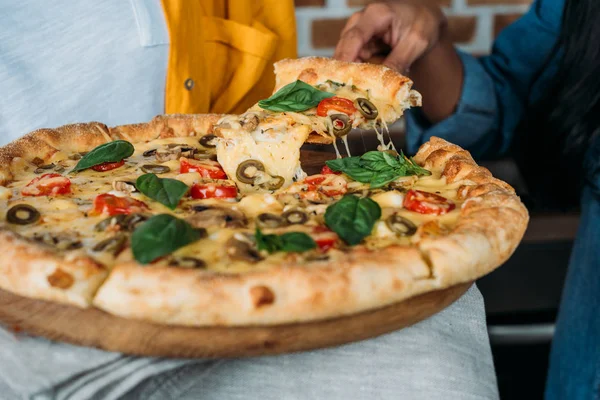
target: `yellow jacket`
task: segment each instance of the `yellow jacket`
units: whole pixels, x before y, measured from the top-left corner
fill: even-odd
[[[162,0],[170,37],[170,50],[166,81],[165,113],[241,113],[260,99],[270,96],[274,85],[272,64],[279,59],[296,57],[296,31],[293,0]]]

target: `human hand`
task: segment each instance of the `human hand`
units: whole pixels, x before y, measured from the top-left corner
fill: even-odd
[[[387,66],[401,72],[406,73],[414,62],[422,57],[439,42],[442,31],[446,24],[446,20],[439,7],[420,0],[400,0],[396,1],[380,2],[370,4],[361,11],[352,15],[345,26],[335,50],[334,58],[346,61],[362,62],[387,53],[383,63]]]

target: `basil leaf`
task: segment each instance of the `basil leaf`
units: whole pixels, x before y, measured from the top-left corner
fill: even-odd
[[[363,238],[370,234],[376,221],[381,217],[381,208],[376,202],[369,198],[364,198],[360,199],[353,195],[347,195],[335,203],[329,206],[325,213],[325,221],[326,225],[340,236],[348,245],[355,245],[361,242]]]
[[[368,169],[375,171],[381,171],[387,169],[395,167],[396,163],[392,165],[388,164],[388,163],[384,157],[384,152],[375,151],[371,151],[366,153],[360,157],[360,165]],[[392,160],[393,163],[393,157]]]
[[[171,209],[175,209],[179,203],[180,199],[189,189],[187,185],[180,181],[174,179],[164,178],[160,178],[156,175],[152,173],[147,173],[137,178],[135,186],[142,193],[148,197],[159,202],[167,207]]]
[[[190,224],[169,214],[160,214],[152,217],[138,227],[133,233],[131,237],[131,245],[134,257],[140,264],[147,264],[178,249],[196,241],[203,237],[202,232],[193,228]]]
[[[319,90],[303,81],[298,80],[283,87],[269,98],[264,100],[260,100],[258,104],[261,108],[273,111],[282,112],[287,111],[300,112],[317,106],[319,102],[326,98],[333,97],[335,94]]]
[[[302,252],[316,248],[316,243],[310,236],[302,232],[290,232],[280,235],[272,234],[264,235],[257,227],[255,235],[258,250],[265,250],[270,254],[278,251],[289,252]]]
[[[78,172],[106,162],[119,162],[126,158],[130,157],[134,152],[134,147],[130,142],[123,140],[118,140],[100,145],[95,148],[81,158],[75,167],[71,172]]]
[[[404,176],[406,174],[399,174],[399,170],[386,170],[388,171],[383,171],[375,174],[374,178],[370,182],[370,188],[374,189],[379,188],[395,180],[400,176]]]

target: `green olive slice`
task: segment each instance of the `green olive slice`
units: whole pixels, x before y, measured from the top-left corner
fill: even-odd
[[[332,122],[333,129],[333,133],[336,137],[340,138],[348,134],[352,127],[349,117],[345,114],[331,114],[330,118]]]
[[[199,269],[206,268],[206,262],[198,258],[187,256],[185,257],[180,257],[172,259],[169,263],[169,266],[184,268],[193,269]]]
[[[47,172],[47,170],[49,170],[55,168],[56,165],[53,163],[49,164],[37,166],[39,167],[34,170],[35,175],[36,174],[41,174]]]
[[[364,98],[356,98],[355,102],[359,111],[365,118],[370,120],[378,117],[378,111],[374,104],[368,100]]]
[[[196,149],[193,154],[192,157],[197,160],[208,160],[217,161],[217,157],[216,153],[198,149]]]
[[[216,135],[212,134],[207,134],[200,138],[199,142],[203,147],[210,148],[215,148],[216,144],[214,142],[216,138]]]
[[[253,159],[248,159],[239,164],[236,171],[236,176],[239,181],[243,183],[250,184],[254,183],[258,175],[258,172],[264,172],[265,168],[263,163],[257,160]]]
[[[281,176],[273,176],[270,180],[266,182],[261,184],[260,187],[267,190],[276,190],[282,187],[285,182],[285,179]]]
[[[117,234],[117,235],[101,241],[95,245],[92,249],[92,251],[97,252],[109,252],[115,255],[120,252],[123,248],[125,244],[126,240],[126,236],[121,234]]]
[[[262,213],[257,216],[256,223],[260,228],[269,229],[277,228],[285,225],[285,220],[281,217],[277,215],[269,213]]]
[[[285,212],[282,214],[282,218],[284,218],[288,224],[292,225],[297,224],[302,224],[308,221],[308,217],[307,213],[301,210],[293,209],[294,210],[289,210]]]
[[[155,155],[157,151],[157,149],[151,149],[143,152],[143,157],[150,157]]]
[[[40,214],[38,210],[32,206],[25,204],[19,204],[12,207],[7,211],[6,218],[9,223],[20,225],[26,225],[34,223],[40,219]]]
[[[141,166],[142,171],[147,173],[162,174],[170,172],[171,169],[167,166],[163,165],[151,164],[145,164]]]
[[[417,229],[416,225],[408,219],[401,216],[397,214],[392,214],[387,218],[385,222],[389,229],[401,236],[410,236],[414,235]]]

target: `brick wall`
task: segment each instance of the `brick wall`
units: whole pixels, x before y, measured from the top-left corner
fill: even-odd
[[[528,9],[531,0],[423,0],[427,1],[435,1],[443,7],[449,19],[449,29],[453,39],[458,47],[475,54],[484,54],[490,51],[492,40],[498,32],[517,18]],[[347,17],[374,0],[295,0],[298,32],[298,50],[300,56],[315,55],[331,56]]]

